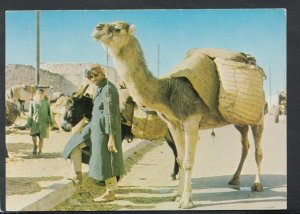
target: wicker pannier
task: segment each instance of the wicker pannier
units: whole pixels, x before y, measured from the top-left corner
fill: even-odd
[[[265,100],[263,88],[263,83],[264,73],[260,68],[256,66],[224,59],[220,58],[216,58],[215,61],[220,80],[219,105],[219,110],[224,118],[228,121],[234,124],[244,124],[253,125],[257,124],[260,120],[263,114],[264,104],[265,106]]]
[[[161,120],[157,115],[156,113],[152,112],[148,112],[136,106],[135,106],[134,110],[134,114],[132,126],[132,132],[135,137],[148,140],[156,140],[164,137],[167,135],[168,129],[166,123]]]
[[[130,126],[132,125],[134,108],[135,104],[132,99],[132,98],[129,94],[129,93],[128,89],[121,89],[120,88],[119,93],[120,109],[122,117],[122,123],[128,125],[126,126]]]

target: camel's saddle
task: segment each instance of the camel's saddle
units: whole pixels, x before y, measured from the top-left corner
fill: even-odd
[[[193,49],[188,52],[186,58],[181,63],[168,73],[167,77],[183,77],[188,79],[210,110],[213,115],[217,116],[221,114],[224,119],[231,123],[238,124],[245,124],[254,125],[258,123],[261,118],[263,109],[265,102],[263,87],[263,80],[265,77],[263,70],[257,66],[255,58],[247,54],[218,49]]]

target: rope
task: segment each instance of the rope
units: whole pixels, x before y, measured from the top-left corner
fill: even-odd
[[[108,84],[109,86],[108,81],[108,66],[109,60],[108,47],[107,45],[106,52],[106,71],[107,75],[106,82],[107,80],[106,84],[107,88],[106,95],[106,101],[108,105],[108,120],[110,131],[112,130],[111,127],[110,115],[109,98],[109,92],[108,87],[109,89]],[[112,175],[115,176],[114,174],[113,163],[113,155],[111,151],[111,165]],[[117,153],[117,150],[114,150],[115,153]]]
[[[108,94],[109,96],[108,83],[108,70],[109,56],[108,51],[108,47],[107,45],[106,54],[106,69],[107,77],[106,79],[107,83],[106,84],[107,88],[106,97],[106,101],[108,104],[108,115],[110,115],[109,101],[109,97]],[[111,125],[110,116],[108,119],[110,129],[111,131]]]
[[[214,131],[214,128],[212,128],[211,136],[212,138],[212,142],[214,145],[215,141],[215,137],[216,135]]]
[[[109,59],[108,50],[108,46],[106,49],[106,71],[107,75],[106,80],[107,92],[106,90],[105,96],[108,108],[108,121],[110,130],[111,132],[111,127],[110,114],[109,99],[109,95],[108,97],[109,93],[108,86],[108,63]],[[113,156],[111,152],[111,167],[112,173],[114,176],[113,167]]]

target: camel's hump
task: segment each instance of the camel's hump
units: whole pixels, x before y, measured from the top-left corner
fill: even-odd
[[[189,50],[186,55],[186,58],[188,58],[193,55],[198,54],[203,54],[208,56],[213,59],[217,58],[221,58],[235,61],[239,62],[243,62],[243,63],[256,65],[256,59],[252,56],[249,54],[245,54],[247,53],[233,51],[229,50],[212,48],[195,48]]]

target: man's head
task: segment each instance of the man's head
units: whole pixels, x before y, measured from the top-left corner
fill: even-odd
[[[36,91],[37,94],[43,94],[44,92],[45,91],[41,88],[38,88]]]
[[[95,85],[99,85],[104,78],[105,76],[105,71],[100,65],[96,64],[96,65],[91,66],[89,69],[85,70],[85,77],[90,80],[91,83]]]

